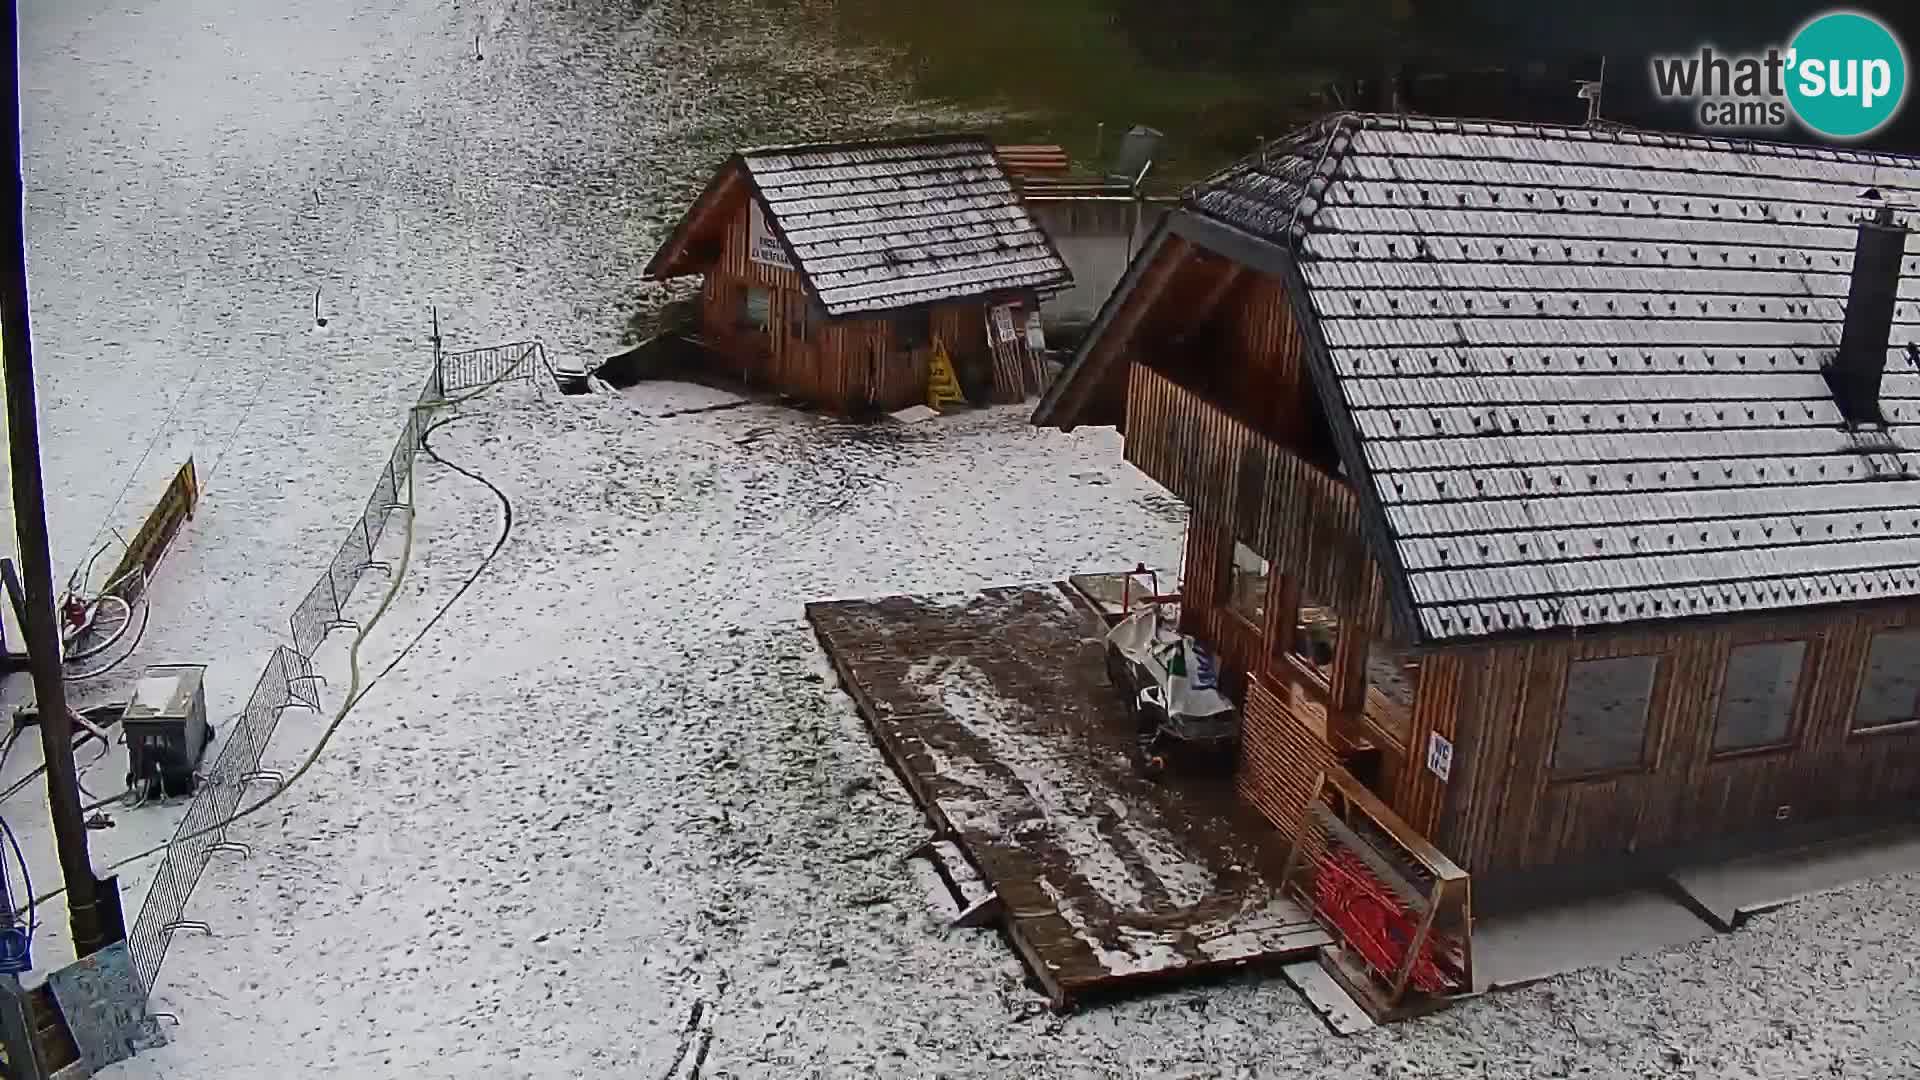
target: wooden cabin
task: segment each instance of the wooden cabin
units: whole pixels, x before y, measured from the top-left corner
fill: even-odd
[[[1347,114],[1330,118],[1195,186],[1148,241],[1033,419],[1040,426],[1118,425],[1128,459],[1190,506],[1181,616],[1237,673],[1245,723],[1237,790],[1296,840],[1387,832],[1420,887],[1469,878],[1479,908],[1610,886],[1678,863],[1911,812],[1920,789],[1920,250],[1891,207],[1920,202],[1920,161],[1850,151],[1638,133]],[[1376,810],[1365,829],[1327,806]]]
[[[1071,285],[1071,273],[1049,239],[1030,216],[989,141],[976,136],[936,136],[868,142],[763,148],[738,152],[724,163],[645,269],[650,281],[703,275],[697,335],[720,373],[841,414],[889,411],[926,400],[937,354],[944,354],[970,401],[1018,402],[1040,390],[1044,369],[1028,338],[1040,297]]]

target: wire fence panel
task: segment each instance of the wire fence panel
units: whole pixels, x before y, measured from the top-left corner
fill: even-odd
[[[288,617],[291,646],[276,646],[212,765],[204,770],[189,810],[181,819],[129,935],[129,946],[142,987],[150,993],[166,954],[170,935],[181,921],[188,897],[241,804],[250,779],[261,773],[260,762],[285,709],[295,705],[318,710],[321,704],[311,658],[341,621],[343,608],[372,557],[394,512],[411,512],[411,469],[424,442],[428,415],[452,391],[471,390],[497,382],[534,378],[537,364],[545,364],[544,348],[537,340],[450,354],[440,351],[436,337],[434,364],[360,516],[353,523],[327,568]]]
[[[325,638],[329,628],[339,616],[330,579],[322,579],[316,583],[295,609],[289,621],[294,651],[305,657],[311,657]]]
[[[285,646],[278,646],[277,653],[281,658],[283,671],[287,672],[289,703],[317,711],[320,707],[317,684],[312,668],[310,658]]]
[[[168,931],[166,927],[179,917],[183,905],[173,881],[173,863],[169,857],[163,860],[148,890],[145,901],[128,936],[128,944],[136,972],[144,989],[151,990],[166,949]]]
[[[167,951],[171,933],[182,921],[185,905],[215,847],[225,839],[227,825],[240,809],[250,779],[260,774],[260,763],[285,708],[295,705],[318,710],[321,704],[311,660],[330,632],[341,624],[343,607],[367,567],[393,513],[409,504],[411,470],[426,426],[426,411],[444,399],[443,357],[436,353],[436,361],[359,516],[353,521],[329,565],[288,617],[291,646],[276,645],[214,762],[203,770],[193,801],[178,825],[129,934],[129,947],[141,986],[150,993]],[[478,350],[463,361],[463,373],[488,372],[494,350]]]
[[[370,498],[361,518],[361,528],[367,540],[370,561],[374,551],[378,548],[388,517],[390,502],[378,488],[382,485],[377,484],[376,489]]]
[[[356,520],[352,531],[342,543],[329,565],[326,577],[332,586],[336,617],[343,608],[367,561],[366,546],[361,531],[361,523]]]
[[[535,359],[544,354],[537,341],[524,341],[441,355],[439,391],[443,394],[455,393],[509,380],[531,380],[537,375]]]

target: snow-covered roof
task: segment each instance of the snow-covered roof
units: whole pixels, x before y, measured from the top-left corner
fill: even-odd
[[[980,136],[958,134],[843,144],[770,147],[743,151],[731,157],[648,267],[648,277],[665,278],[703,271],[707,264],[690,253],[687,237],[696,221],[715,209],[731,209],[738,188],[725,180],[744,177],[748,196],[759,201],[771,230],[830,317],[870,313],[1019,290],[1052,291],[1071,285],[1071,271],[1019,198],[990,141]]]
[[[1920,204],[1920,161],[1882,154],[1652,133],[1344,114],[1307,128],[1194,187],[1174,228],[1205,247],[1214,233],[1289,282],[1309,339],[1314,382],[1379,530],[1381,553],[1429,641],[1920,596],[1920,375],[1908,349],[1920,339],[1920,236],[1910,236],[1880,397],[1887,426],[1858,431],[1845,423],[1822,371],[1839,343],[1860,211],[1879,204]],[[1113,373],[1071,371],[1063,384]]]

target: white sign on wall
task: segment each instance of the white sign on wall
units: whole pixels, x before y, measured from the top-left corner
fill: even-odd
[[[1445,783],[1450,777],[1453,748],[1450,741],[1435,732],[1430,734],[1427,752],[1427,768]]]
[[[779,240],[770,229],[759,199],[750,197],[749,255],[752,261],[766,265],[791,270],[793,266]]]
[[[1012,305],[1002,305],[992,308],[992,318],[997,339],[1003,343],[1013,343],[1017,338],[1012,315]]]

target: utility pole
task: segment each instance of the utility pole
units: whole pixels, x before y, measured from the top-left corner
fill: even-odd
[[[76,957],[85,958],[111,942],[99,907],[103,884],[96,879],[91,864],[76,775],[56,613],[39,444],[26,273],[17,0],[0,0],[0,36],[4,36],[4,159],[0,165],[0,289],[0,369],[4,375],[14,514],[26,596],[24,633],[32,670],[46,769],[47,793],[65,886]]]

